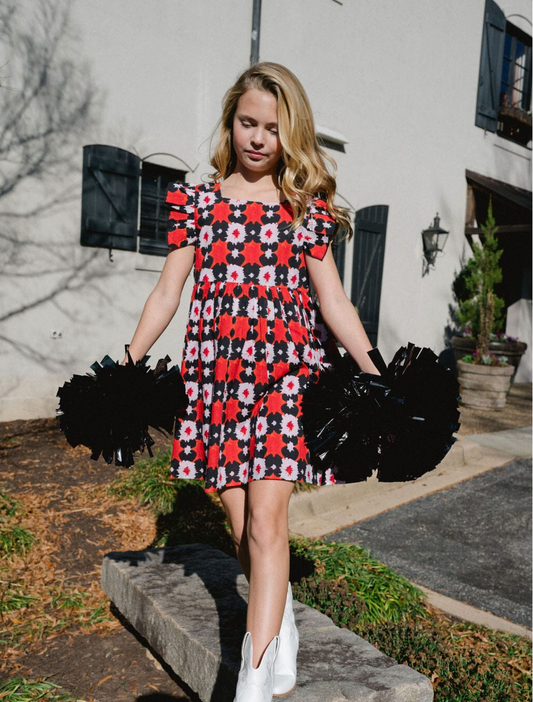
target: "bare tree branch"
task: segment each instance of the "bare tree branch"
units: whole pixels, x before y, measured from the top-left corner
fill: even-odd
[[[21,183],[30,178],[41,179],[47,174],[66,171],[78,166],[80,137],[95,123],[99,95],[89,78],[90,72],[86,62],[79,59],[73,60],[68,40],[72,38],[71,15],[72,0],[38,0],[33,4],[30,19],[18,17],[17,7],[13,0],[0,0],[0,42],[9,57],[2,87],[10,89],[2,93],[2,116],[0,120],[0,198],[14,193]]]
[[[73,299],[82,298],[88,315],[103,300],[97,282],[111,274],[112,266],[98,264],[103,260],[102,251],[79,247],[79,213],[59,219],[60,210],[72,211],[72,203],[80,197],[81,147],[92,129],[98,126],[102,109],[103,95],[92,80],[90,66],[79,54],[80,40],[71,19],[72,0],[0,0],[0,293],[2,332],[0,336],[0,354],[11,354],[12,350],[49,370],[57,372],[68,359],[69,352],[62,348],[60,357],[37,348],[22,336],[17,319],[41,307],[49,312],[51,304],[72,323],[80,324],[80,315],[71,316],[66,309]],[[43,237],[43,219],[57,216],[49,235]]]
[[[0,219],[22,220],[34,217],[38,215],[42,217],[45,214],[59,207],[64,207],[66,204],[79,201],[79,184],[66,186],[65,189],[45,202],[23,212],[19,212],[4,210],[0,213]],[[0,231],[0,238],[3,236]]]
[[[0,315],[0,322],[3,322],[14,316],[22,313],[39,306],[46,302],[50,301],[62,292],[75,290],[84,286],[87,282],[85,278],[80,278],[80,273],[88,268],[91,262],[99,255],[99,251],[94,251],[90,258],[86,259],[76,266],[70,269],[69,274],[57,284],[46,294],[42,295],[31,302],[24,304],[10,310],[3,315]]]

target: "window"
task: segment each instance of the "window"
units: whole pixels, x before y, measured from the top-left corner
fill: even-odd
[[[167,235],[169,208],[165,201],[168,186],[171,182],[184,181],[185,172],[143,161],[141,177],[141,200],[140,209],[139,252],[166,256],[168,252]]]
[[[167,236],[168,216],[168,207],[165,202],[168,183],[176,181],[184,181],[186,172],[143,161],[136,155],[115,147],[97,144],[84,146],[83,173],[82,213],[80,244],[86,246],[133,251],[155,255],[166,256],[168,252]],[[136,227],[139,217],[139,187],[140,191],[140,228]]]
[[[316,124],[315,127],[317,140],[320,146],[345,153],[345,144],[348,143],[343,134],[327,127]]]
[[[505,35],[502,68],[501,84],[499,102],[497,133],[501,135],[526,145],[531,138],[531,37],[507,22]]]
[[[475,125],[526,146],[531,138],[531,37],[518,28],[506,21],[505,15],[494,0],[486,0],[485,6]]]

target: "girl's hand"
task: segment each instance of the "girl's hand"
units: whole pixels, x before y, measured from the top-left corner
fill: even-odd
[[[119,365],[124,366],[128,361],[128,353],[126,352],[123,359],[120,363]],[[130,355],[132,358],[132,360],[135,360],[132,354],[131,355],[131,351],[129,351]],[[129,349],[129,344],[128,347]]]

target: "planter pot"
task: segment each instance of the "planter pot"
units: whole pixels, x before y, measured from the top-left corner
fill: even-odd
[[[515,369],[512,365],[506,366],[488,366],[470,363],[458,359],[457,364],[461,399],[459,405],[498,410],[505,406],[507,397],[511,384],[511,377]]]
[[[521,359],[527,348],[527,344],[519,341],[513,342],[492,341],[489,345],[489,351],[498,357],[506,356],[513,369],[509,389],[513,384]],[[462,359],[465,355],[472,354],[475,349],[475,343],[474,339],[460,336],[452,336],[451,342],[456,362]]]

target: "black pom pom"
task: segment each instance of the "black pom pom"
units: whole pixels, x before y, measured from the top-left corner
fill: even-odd
[[[127,361],[123,366],[106,355],[100,363],[95,362],[91,367],[95,374],[75,375],[56,392],[60,400],[56,414],[61,428],[68,442],[74,447],[81,444],[91,449],[91,458],[97,460],[101,454],[108,464],[127,467],[134,464],[133,454],[137,451],[144,452],[145,446],[152,458],[151,446],[155,443],[148,431],[148,426],[170,434],[173,430],[175,419],[184,416],[188,403],[184,382],[177,365],[168,370],[169,356],[159,360],[154,371],[146,366],[149,355],[134,363],[126,345]]]
[[[368,353],[382,375],[363,373],[349,354],[345,354],[338,363],[322,371],[317,381],[306,388],[302,400],[302,418],[306,442],[310,450],[315,471],[324,473],[328,468],[333,472],[336,482],[355,482],[367,480],[377,468],[377,480],[385,482],[414,480],[432,469],[440,463],[456,440],[453,434],[460,428],[458,404],[460,398],[458,381],[450,370],[439,363],[437,357],[431,349],[417,347],[410,343],[397,350],[391,363],[386,366],[377,347]]]

